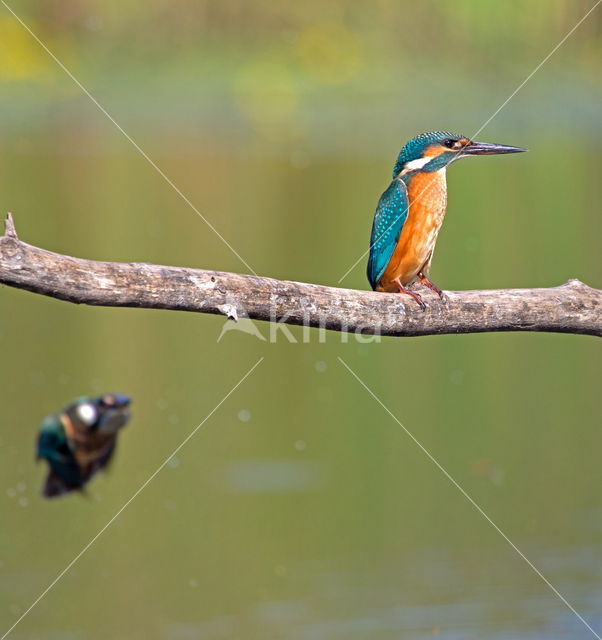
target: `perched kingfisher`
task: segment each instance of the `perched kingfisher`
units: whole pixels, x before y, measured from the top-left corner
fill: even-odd
[[[443,299],[442,291],[428,279],[435,243],[445,215],[447,198],[446,177],[446,167],[456,160],[465,156],[500,154],[524,152],[524,148],[495,144],[475,142],[464,136],[448,132],[436,131],[421,134],[411,140],[402,148],[393,170],[393,181],[381,197],[377,206],[372,228],[367,274],[372,289],[378,291],[407,293],[425,310],[426,306],[419,295],[405,286],[417,281],[433,290]]]
[[[46,459],[50,468],[42,493],[47,499],[77,490],[82,490],[95,473],[107,466],[114,452],[118,432],[128,421],[130,417],[129,405],[132,400],[126,395],[107,393],[97,397],[80,397],[75,400],[61,412],[47,416],[41,424],[37,446],[37,457]]]

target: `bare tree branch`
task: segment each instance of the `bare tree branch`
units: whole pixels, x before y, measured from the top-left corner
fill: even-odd
[[[235,320],[246,318],[368,334],[404,336],[503,331],[545,331],[602,336],[602,292],[575,280],[554,288],[445,292],[449,301],[445,304],[430,290],[419,290],[429,307],[423,312],[409,296],[342,289],[231,273],[140,263],[115,263],[85,260],[55,253],[26,244],[18,239],[11,215],[7,215],[5,236],[0,237],[0,283],[70,302],[103,306],[153,308],[219,314]]]

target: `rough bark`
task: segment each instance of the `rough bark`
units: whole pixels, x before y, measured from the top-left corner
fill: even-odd
[[[232,273],[140,263],[117,263],[86,260],[55,253],[19,241],[10,213],[6,221],[5,235],[0,238],[0,283],[70,302],[102,306],[164,309],[217,314],[236,320],[246,318],[368,334],[408,336],[501,331],[542,331],[602,336],[602,292],[573,279],[561,286],[550,288],[458,291],[446,291],[447,303],[442,302],[432,291],[420,288],[420,293],[428,307],[423,312],[409,296],[343,289]]]

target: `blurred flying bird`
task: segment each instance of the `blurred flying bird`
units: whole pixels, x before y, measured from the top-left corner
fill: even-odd
[[[495,144],[475,142],[464,136],[447,132],[436,131],[421,134],[408,142],[402,149],[393,170],[393,181],[381,197],[377,206],[372,228],[367,274],[371,287],[377,291],[407,293],[423,308],[427,308],[420,296],[405,286],[417,281],[434,291],[443,299],[442,291],[428,279],[435,243],[445,215],[447,199],[446,178],[446,167],[461,157],[524,152],[524,148]]]
[[[47,459],[50,469],[42,493],[47,499],[77,490],[82,490],[95,473],[108,465],[114,452],[118,432],[128,421],[130,417],[129,405],[131,401],[128,396],[108,393],[97,397],[79,397],[61,412],[47,416],[41,423],[37,446],[37,458]]]

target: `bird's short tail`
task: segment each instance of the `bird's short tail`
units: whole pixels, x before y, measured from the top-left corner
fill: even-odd
[[[47,477],[41,494],[46,498],[54,498],[70,492],[75,488],[69,486],[56,474],[52,471],[50,471]]]

